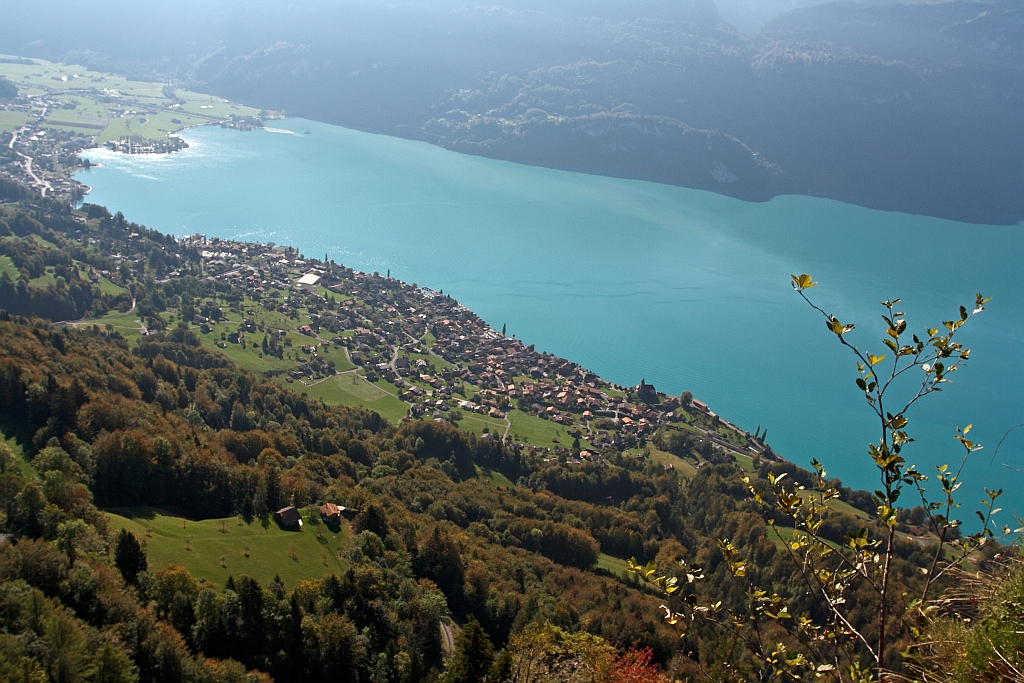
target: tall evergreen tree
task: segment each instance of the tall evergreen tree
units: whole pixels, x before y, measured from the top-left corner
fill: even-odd
[[[122,529],[118,536],[114,557],[115,565],[127,583],[133,585],[137,583],[138,574],[148,569],[148,563],[145,551],[138,539],[134,534],[126,529]]]
[[[441,679],[441,683],[482,683],[487,680],[488,674],[494,661],[493,646],[485,631],[474,617],[470,617],[467,623],[455,640],[455,650],[448,662],[444,673]]]
[[[370,531],[374,533],[383,540],[390,532],[390,525],[387,513],[383,506],[378,503],[374,502],[369,504],[365,510],[359,514],[355,521],[355,531],[358,533],[364,531]]]
[[[461,606],[463,595],[464,565],[458,545],[448,532],[440,525],[435,525],[431,532],[420,545],[419,551],[414,561],[414,570],[419,577],[431,579],[441,590],[454,608]]]

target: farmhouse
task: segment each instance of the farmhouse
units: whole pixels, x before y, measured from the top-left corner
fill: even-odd
[[[329,502],[323,505],[319,508],[321,516],[327,524],[335,524],[340,521],[342,512],[345,508]]]
[[[283,527],[302,527],[301,515],[295,506],[289,506],[284,508],[283,508],[274,513],[274,516]]]

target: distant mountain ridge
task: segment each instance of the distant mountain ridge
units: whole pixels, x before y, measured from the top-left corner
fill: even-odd
[[[99,26],[123,6],[122,0],[109,0],[89,10],[59,9],[78,30],[72,31],[44,19],[53,0],[28,8],[13,8],[0,33],[0,51],[79,61],[96,68],[167,78],[253,105],[358,129],[432,142],[459,151],[530,164],[707,189],[753,201],[785,193],[820,196],[872,207],[981,223],[1017,224],[1024,216],[1024,7],[1011,0],[952,0],[941,2],[833,2],[794,9],[772,18],[756,36],[741,34],[722,18],[741,5],[720,0],[729,12],[720,13],[711,0],[630,3],[538,2],[527,0],[489,7],[447,2],[419,5],[372,3],[212,3],[156,4],[155,17],[191,17],[191,21],[154,21],[144,34],[114,35]]]

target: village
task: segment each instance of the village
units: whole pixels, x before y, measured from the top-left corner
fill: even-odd
[[[673,431],[733,455],[773,457],[759,429],[753,435],[722,419],[704,403],[689,395],[667,396],[642,379],[634,386],[619,386],[576,364],[505,335],[448,295],[376,273],[362,273],[329,260],[308,259],[293,248],[266,243],[230,241],[196,235],[183,238],[180,245],[195,256],[186,263],[134,251],[131,241],[100,249],[115,267],[87,272],[93,283],[112,293],[152,269],[159,284],[194,275],[212,284],[213,297],[181,304],[179,322],[197,329],[203,344],[218,349],[241,366],[293,386],[296,390],[329,403],[363,406],[392,421],[420,419],[454,424],[485,439],[519,446],[568,463],[601,462],[601,452],[653,453],[652,442]],[[0,158],[0,176],[47,197],[80,199],[87,188],[73,178],[75,171],[92,166],[84,151],[99,144],[123,153],[166,153],[188,148],[174,132],[190,125],[212,124],[248,131],[281,114],[246,108],[218,98],[39,60],[11,59],[0,64],[0,73],[17,86],[17,96],[0,102],[0,121],[10,136]],[[159,311],[138,309],[134,298],[111,316],[137,320],[136,331],[147,335],[169,326]],[[666,456],[667,468],[681,461]]]
[[[61,129],[45,125],[45,117],[60,104],[44,98],[32,98],[29,102],[6,104],[0,113],[23,113],[27,125],[20,126],[9,132],[5,139],[0,140],[0,151],[0,177],[33,190],[44,197],[57,197],[65,199],[80,199],[84,194],[86,187],[74,179],[73,175],[85,163],[77,156],[81,151],[93,145],[93,137],[78,130]]]
[[[89,189],[75,174],[91,167],[87,150],[99,147],[127,154],[165,154],[185,150],[190,146],[177,132],[192,125],[217,125],[244,131],[262,127],[264,119],[280,118],[280,114],[236,105],[224,99],[178,89],[167,84],[139,81],[54,62],[0,56],[0,116],[0,177],[45,197],[67,200],[80,200]]]
[[[198,274],[215,284],[217,291],[236,292],[224,304],[233,303],[241,319],[216,338],[226,314],[216,298],[196,303],[190,323],[222,350],[236,349],[235,358],[246,347],[263,358],[275,358],[287,364],[265,372],[313,395],[325,383],[351,389],[350,382],[387,392],[402,403],[401,420],[424,419],[457,424],[487,439],[496,439],[544,454],[566,456],[569,462],[600,462],[602,450],[641,450],[660,427],[682,429],[734,455],[771,455],[759,435],[753,435],[721,419],[706,404],[684,393],[681,397],[664,394],[643,379],[631,388],[610,383],[587,369],[503,334],[450,296],[376,273],[362,273],[329,260],[310,259],[291,247],[208,238],[198,234],[181,239],[182,246],[199,256]],[[169,279],[195,271],[167,272]],[[557,425],[560,436],[546,438]]]

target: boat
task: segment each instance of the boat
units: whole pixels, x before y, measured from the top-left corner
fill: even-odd
[[[306,136],[307,135],[311,134],[311,130],[307,129],[305,132]]]

